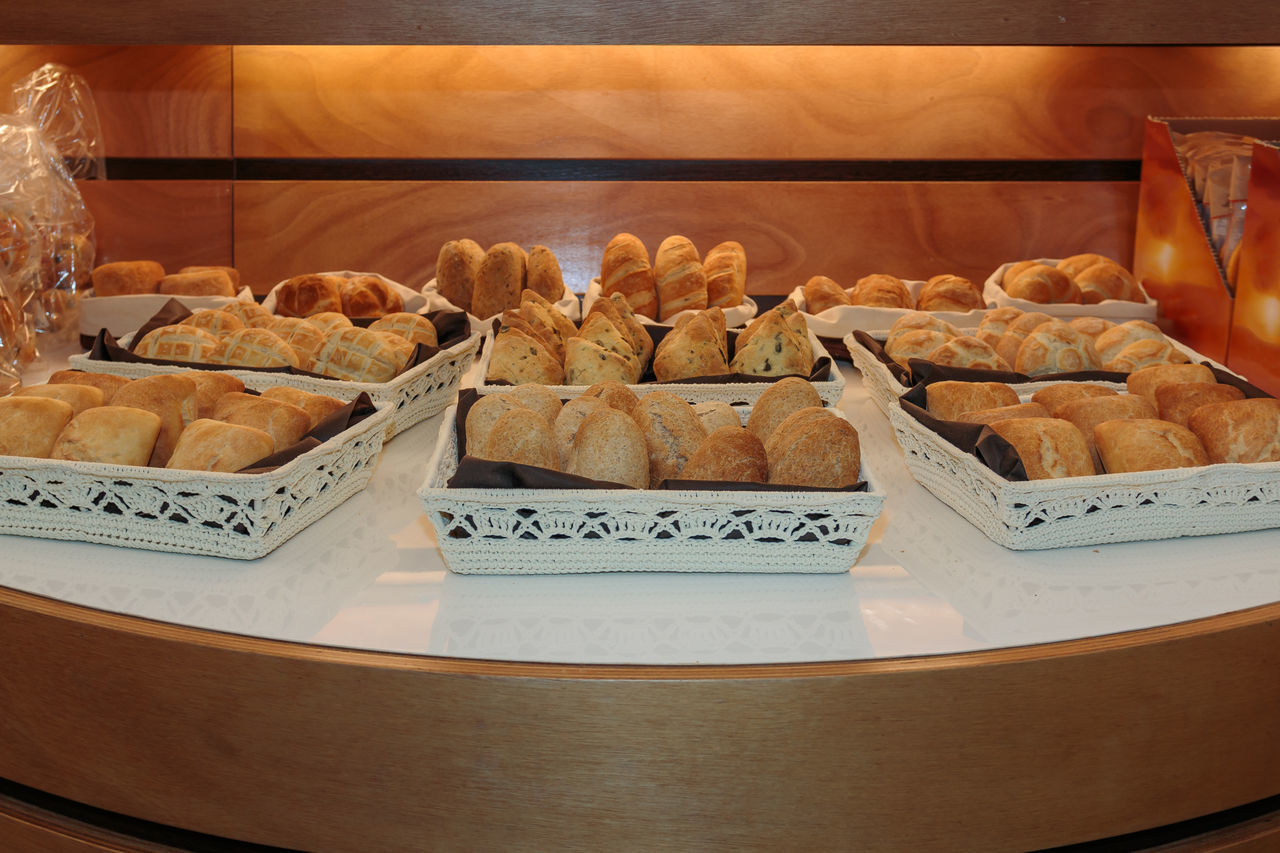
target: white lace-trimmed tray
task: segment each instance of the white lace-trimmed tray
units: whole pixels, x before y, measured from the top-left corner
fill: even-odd
[[[446,483],[458,467],[454,406],[446,411],[419,497],[436,531],[437,541],[449,570],[462,574],[561,574],[615,571],[795,573],[842,573],[857,560],[885,499],[864,465],[862,473],[870,492],[600,490],[448,488]]]
[[[1133,320],[1155,321],[1158,313],[1158,302],[1144,293],[1146,301],[1141,303],[1121,300],[1107,299],[1095,304],[1048,304],[1010,297],[1001,285],[1004,273],[1015,262],[1006,262],[998,267],[983,284],[983,297],[994,307],[1015,307],[1025,312],[1042,312],[1052,317],[1070,320],[1077,317],[1098,317],[1118,323]],[[1061,259],[1037,258],[1037,262],[1056,267]]]
[[[462,376],[470,368],[483,337],[480,333],[473,332],[464,340],[434,355],[424,362],[383,383],[358,382],[267,371],[239,370],[232,367],[219,368],[223,372],[237,377],[249,388],[259,391],[274,386],[284,386],[350,401],[364,391],[376,403],[385,403],[392,406],[389,438],[442,411],[454,398]],[[180,373],[192,368],[182,366],[93,360],[86,353],[69,356],[69,367],[78,370],[107,373],[135,378],[161,373]],[[121,339],[122,345],[127,346],[128,337]]]
[[[379,404],[375,413],[331,439],[270,472],[255,474],[217,473],[0,456],[0,533],[107,544],[141,549],[245,559],[263,557],[366,486],[382,448],[392,410],[388,404]]]
[[[840,339],[855,330],[863,330],[875,337],[886,336],[894,322],[917,309],[890,308],[856,305],[843,305],[831,307],[817,314],[809,312],[803,286],[797,286],[788,296],[805,315],[809,328],[822,337]],[[938,311],[926,312],[960,329],[976,329],[989,310],[985,307],[968,311]],[[918,280],[903,280],[913,299],[917,299],[927,282]]]
[[[627,386],[640,397],[653,391],[667,391],[691,403],[718,401],[742,405],[752,405],[772,383],[768,381],[729,383],[667,383],[651,382]],[[835,406],[843,393],[847,381],[833,362],[826,380],[811,383],[826,407]],[[510,385],[490,384],[485,381],[493,348],[492,341],[493,335],[489,332],[478,367],[475,388],[479,394],[503,393],[511,389]],[[549,385],[562,400],[579,396],[589,386]],[[825,349],[811,330],[808,334],[815,359],[825,357]]]
[[[1224,464],[1136,473],[1122,473],[1023,482],[1004,479],[971,454],[963,452],[896,406],[887,413],[908,468],[914,478],[993,541],[1011,550],[1030,550],[1239,532],[1280,526],[1280,463]]]

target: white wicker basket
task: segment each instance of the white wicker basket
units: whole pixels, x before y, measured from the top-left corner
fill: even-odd
[[[887,414],[913,477],[996,543],[1017,551],[1226,533],[1280,527],[1280,463],[1228,464],[1137,473],[1123,473],[1025,482],[1005,480],[972,455],[961,451],[895,405]]]
[[[718,401],[741,405],[751,405],[772,385],[769,381],[730,383],[663,383],[653,382],[628,386],[639,396],[655,391],[667,391],[691,403]],[[847,381],[833,362],[827,380],[811,383],[826,406],[835,406],[843,393]],[[511,389],[511,385],[489,384],[485,381],[493,348],[490,332],[478,365],[475,388],[479,394],[503,393]],[[562,399],[566,400],[580,395],[588,386],[550,385],[551,389]],[[815,358],[823,358],[826,351],[811,330],[809,335]]]
[[[378,404],[377,411],[349,429],[271,472],[256,474],[213,473],[0,456],[0,533],[109,544],[134,548],[254,560],[265,555],[366,486],[382,447],[392,409],[388,404]]]
[[[1095,304],[1048,304],[1010,297],[1000,283],[1005,272],[1015,262],[1007,262],[999,266],[983,284],[983,295],[989,304],[997,308],[1014,306],[1025,312],[1042,312],[1052,317],[1070,320],[1077,317],[1099,317],[1118,323],[1133,320],[1155,321],[1158,313],[1158,303],[1144,292],[1145,302],[1133,302],[1121,300],[1107,299]],[[1061,259],[1037,258],[1038,262],[1056,267]]]
[[[438,413],[453,401],[462,376],[470,368],[482,339],[481,333],[471,333],[468,338],[438,353],[422,363],[383,383],[359,382],[275,372],[223,368],[222,371],[237,377],[249,388],[259,391],[273,386],[287,386],[348,401],[365,392],[376,403],[385,403],[394,407],[389,424],[391,437]],[[189,367],[130,362],[92,360],[87,354],[76,354],[68,359],[71,369],[114,374],[134,378],[161,373],[185,372]]]
[[[561,574],[612,571],[799,573],[837,573],[847,571],[858,558],[885,499],[864,467],[869,492],[592,490],[448,488],[446,484],[458,466],[454,407],[446,411],[425,481],[418,494],[436,530],[437,541],[449,570],[464,574]]]

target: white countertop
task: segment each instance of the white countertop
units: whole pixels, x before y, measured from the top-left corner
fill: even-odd
[[[851,556],[849,573],[820,575],[622,573],[521,577],[453,574],[443,564],[431,527],[416,496],[441,421],[438,415],[389,441],[368,488],[261,560],[247,562],[0,535],[0,585],[98,609],[226,632],[304,643],[435,656],[574,664],[739,664],[853,660],[957,652],[1074,639],[1195,619],[1280,600],[1280,530],[1020,553],[996,545],[910,478],[886,420],[863,390],[857,372],[844,365],[849,383],[840,405],[862,436],[864,456],[889,498],[864,550]],[[38,366],[27,381],[40,382]]]

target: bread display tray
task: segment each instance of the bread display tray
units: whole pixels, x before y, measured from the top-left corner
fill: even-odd
[[[725,316],[726,327],[731,329],[743,327],[752,319],[757,316],[758,304],[748,295],[744,295],[741,305],[721,309]],[[601,298],[602,288],[599,276],[591,279],[582,300],[582,317],[586,316],[597,299]],[[651,319],[638,313],[635,318],[645,325],[670,325],[683,315],[695,313],[693,309],[688,309],[661,321]]]
[[[115,545],[140,549],[246,559],[263,557],[366,486],[382,448],[392,411],[390,405],[377,404],[377,411],[333,438],[269,472],[252,474],[219,473],[0,456],[0,533]]]
[[[988,278],[983,287],[983,295],[989,304],[996,308],[1012,306],[1026,312],[1041,312],[1056,318],[1071,319],[1083,316],[1098,317],[1119,323],[1131,320],[1141,320],[1155,322],[1159,304],[1148,295],[1145,303],[1109,299],[1093,304],[1048,304],[1010,297],[1000,284],[1005,271],[1015,262],[1002,263]],[[1037,258],[1038,262],[1057,267],[1060,259]]]
[[[612,571],[795,573],[843,573],[855,563],[885,500],[864,464],[862,475],[870,491],[675,491],[619,489],[588,490],[534,489],[450,489],[446,484],[458,466],[454,408],[447,410],[419,497],[436,531],[437,542],[448,569],[461,574],[561,574]]]
[[[673,382],[669,383],[651,382],[628,386],[639,396],[654,391],[667,391],[691,403],[716,400],[739,405],[751,405],[771,386],[771,381],[715,383],[700,382]],[[833,363],[825,380],[811,383],[826,407],[836,405],[844,391],[846,381],[838,368]],[[479,394],[503,393],[512,387],[504,384],[489,384],[485,380],[493,347],[490,332],[478,365],[475,388]],[[547,385],[563,400],[579,396],[589,386]],[[810,344],[815,355],[825,352],[817,337],[809,331]]]
[[[358,382],[278,372],[237,369],[233,367],[213,368],[237,377],[253,390],[283,385],[313,393],[336,397],[348,401],[364,391],[376,403],[385,403],[392,406],[389,438],[442,411],[453,399],[463,374],[470,368],[484,336],[474,331],[465,339],[384,383]],[[96,360],[84,353],[68,358],[70,368],[85,371],[108,373],[134,378],[160,373],[184,372],[192,367]]]
[[[1121,473],[1025,482],[1006,480],[970,454],[963,452],[896,406],[887,413],[908,468],[915,479],[996,543],[1013,550],[1032,550],[1237,532],[1280,527],[1280,463],[1222,464],[1136,473]]]
[[[788,296],[804,314],[809,328],[820,337],[840,339],[855,330],[863,330],[875,337],[887,336],[889,330],[895,322],[907,314],[913,313],[913,309],[892,308],[858,305],[836,306],[815,314],[808,311],[803,286],[797,286]],[[953,311],[940,311],[926,312],[960,329],[976,329],[988,312],[986,307],[965,312]],[[918,280],[903,280],[913,298],[917,300],[926,282]]]
[[[433,277],[422,287],[420,295],[423,297],[426,311],[446,310],[459,311],[464,310],[455,305],[438,292],[437,280]],[[582,317],[582,308],[578,295],[566,287],[563,297],[553,303],[566,317],[576,323]],[[468,312],[472,330],[487,330],[500,315],[487,318],[478,318]]]

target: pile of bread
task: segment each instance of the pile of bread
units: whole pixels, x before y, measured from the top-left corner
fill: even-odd
[[[712,248],[702,258],[692,240],[681,235],[668,236],[660,244],[652,260],[644,243],[635,235],[624,232],[616,235],[606,245],[601,264],[600,285],[603,296],[619,294],[628,302],[633,312],[650,319],[666,321],[682,311],[736,307],[744,302],[746,283],[746,259],[744,247],[736,241],[725,241]]]
[[[114,261],[93,268],[90,278],[95,297],[147,294],[158,294],[197,297],[234,297],[240,288],[240,278],[237,269],[227,266],[184,266],[176,273],[168,274],[162,264],[152,260]]]
[[[1002,288],[1010,297],[1045,304],[1096,304],[1106,300],[1146,302],[1146,295],[1132,273],[1114,260],[1096,253],[1083,253],[1066,257],[1055,264],[1048,264],[1035,260],[1024,260],[1012,264],[1005,269],[999,282]]]
[[[280,316],[303,318],[322,313],[337,313],[352,318],[376,318],[405,311],[403,298],[395,288],[382,278],[367,274],[348,276],[333,274],[304,274],[287,279],[274,288],[275,304],[274,313]]]
[[[479,318],[489,318],[520,306],[522,292],[527,289],[554,303],[562,298],[566,292],[561,269],[552,249],[538,244],[527,251],[515,242],[499,242],[486,250],[473,240],[460,239],[445,242],[438,253],[435,279],[437,292],[455,306]]]
[[[1272,398],[1246,398],[1239,388],[1218,382],[1211,369],[1199,364],[1165,364],[1143,368],[1128,375],[1125,393],[1094,383],[1057,383],[1038,389],[1024,403],[1013,388],[1003,383],[942,381],[926,387],[928,412],[939,419],[987,425],[1014,446],[1030,480],[1199,466],[1216,463],[1280,461],[1280,400]]]
[[[275,316],[257,303],[236,301],[217,309],[199,309],[179,323],[151,329],[131,349],[136,356],[191,363],[245,367],[291,367],[337,379],[364,382],[386,382],[407,367],[418,343],[437,346],[436,329],[424,315],[402,312],[382,316],[366,328],[354,325],[344,313],[326,312],[304,318]]]
[[[912,357],[949,366],[1015,371],[1030,376],[1089,370],[1102,370],[1128,373],[1155,364],[1188,362],[1188,356],[1170,342],[1158,327],[1147,321],[1133,320],[1118,324],[1096,316],[1060,320],[1041,312],[1024,312],[1010,305],[988,311],[973,334],[966,334],[946,321],[921,311],[901,316],[890,329],[884,345],[886,355],[905,368]]]
[[[827,276],[812,276],[803,287],[806,313],[817,314],[834,307],[847,306],[877,307],[925,311],[942,311],[965,312],[985,308],[986,304],[980,287],[965,277],[947,274],[932,276],[921,288],[918,295],[913,297],[910,289],[902,279],[888,274],[874,274],[859,279],[853,287],[846,289]]]
[[[810,382],[790,377],[771,386],[757,402],[744,424],[740,413],[721,401],[692,404],[667,391],[653,391],[640,397],[618,381],[607,381],[589,387],[582,395],[563,403],[552,390],[540,385],[520,385],[505,393],[484,395],[470,408],[465,425],[467,455],[484,459],[525,464],[640,489],[655,488],[666,479],[766,483],[842,489],[860,480],[860,447],[856,428],[824,406]]]
[[[269,388],[259,396],[246,392],[242,381],[226,373],[199,371],[155,375],[133,380],[109,374],[64,370],[53,373],[46,384],[26,387],[0,400],[0,454],[16,456],[202,471],[236,472],[300,441],[323,418],[346,405],[342,400],[285,387]]]

